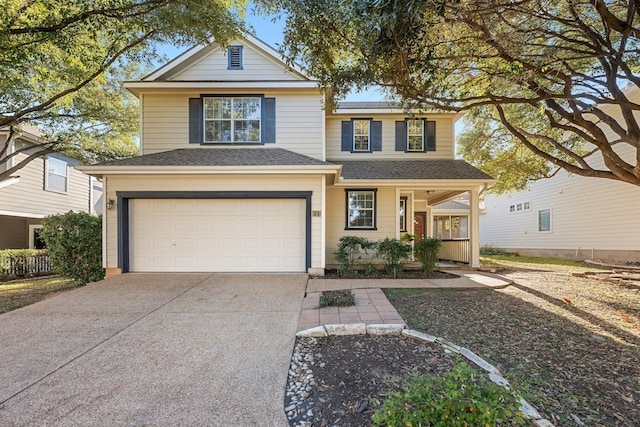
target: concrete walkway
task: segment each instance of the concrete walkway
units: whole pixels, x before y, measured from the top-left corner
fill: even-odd
[[[0,316],[0,426],[62,425],[231,426],[283,426],[287,424],[283,408],[284,392],[307,275],[181,274],[126,274],[102,281]]]
[[[313,278],[309,280],[298,327],[299,331],[322,325],[333,324],[361,323],[370,324],[406,324],[382,292],[381,288],[410,288],[464,290],[501,289],[513,283],[508,279],[497,275],[468,270],[445,270],[460,277],[449,279],[331,279]],[[319,301],[322,291],[352,289],[355,297],[355,306],[347,307],[329,307],[319,308]]]

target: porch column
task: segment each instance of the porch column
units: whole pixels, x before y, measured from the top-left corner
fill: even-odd
[[[470,222],[469,226],[470,250],[470,266],[474,268],[480,268],[479,233],[479,190],[476,188],[469,191],[470,195],[470,216],[469,220]]]

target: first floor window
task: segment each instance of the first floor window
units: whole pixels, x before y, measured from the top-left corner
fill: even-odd
[[[407,151],[424,151],[424,120],[407,120]]]
[[[406,232],[407,230],[407,223],[406,219],[407,209],[407,197],[401,197],[400,200],[400,207],[399,211],[400,221],[399,227],[401,232]]]
[[[205,131],[205,138],[204,142],[230,143],[239,142],[260,142],[261,138],[261,97],[210,97],[203,99]]]
[[[375,229],[375,218],[376,190],[346,190],[347,196],[346,229]]]
[[[29,225],[30,234],[29,239],[29,249],[46,249],[46,244],[44,240],[41,235],[42,229],[43,227],[40,225]]]
[[[438,216],[434,216],[434,225],[435,237],[442,240],[464,239],[468,239],[468,216],[442,215]]]
[[[538,213],[538,231],[541,232],[550,232],[551,230],[551,213],[550,209],[545,209],[543,210],[539,210]]]
[[[67,192],[68,169],[66,161],[52,157],[47,157],[45,164],[46,169],[45,186],[45,190],[59,192]]]
[[[370,151],[370,120],[353,120],[353,151]]]

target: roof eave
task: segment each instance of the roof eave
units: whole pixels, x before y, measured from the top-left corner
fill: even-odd
[[[414,187],[427,187],[434,190],[467,190],[478,187],[480,188],[494,185],[498,181],[494,179],[458,179],[454,178],[434,179],[345,179],[341,177],[333,185],[341,187],[347,187],[351,186],[356,187],[405,187],[409,188]]]
[[[156,175],[160,174],[165,175],[272,175],[276,174],[293,175],[321,175],[334,174],[341,169],[334,165],[300,165],[296,166],[292,165],[284,166],[143,166],[139,165],[113,166],[104,166],[97,165],[93,166],[78,166],[76,169],[86,174],[97,177],[117,175]]]

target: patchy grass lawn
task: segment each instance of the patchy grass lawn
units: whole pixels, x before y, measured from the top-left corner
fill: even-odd
[[[79,286],[71,280],[58,277],[49,277],[38,279],[30,279],[5,283],[0,283],[0,314],[20,308],[40,301],[58,292]]]
[[[573,277],[571,271],[595,270],[591,267],[543,262],[539,259],[516,262],[517,257],[491,257],[494,266],[502,267],[500,273],[514,280],[515,284],[501,290],[459,291],[386,289],[385,293],[411,328],[442,337],[472,350],[496,366],[541,414],[558,426],[633,426],[640,420],[640,290],[587,278]]]

